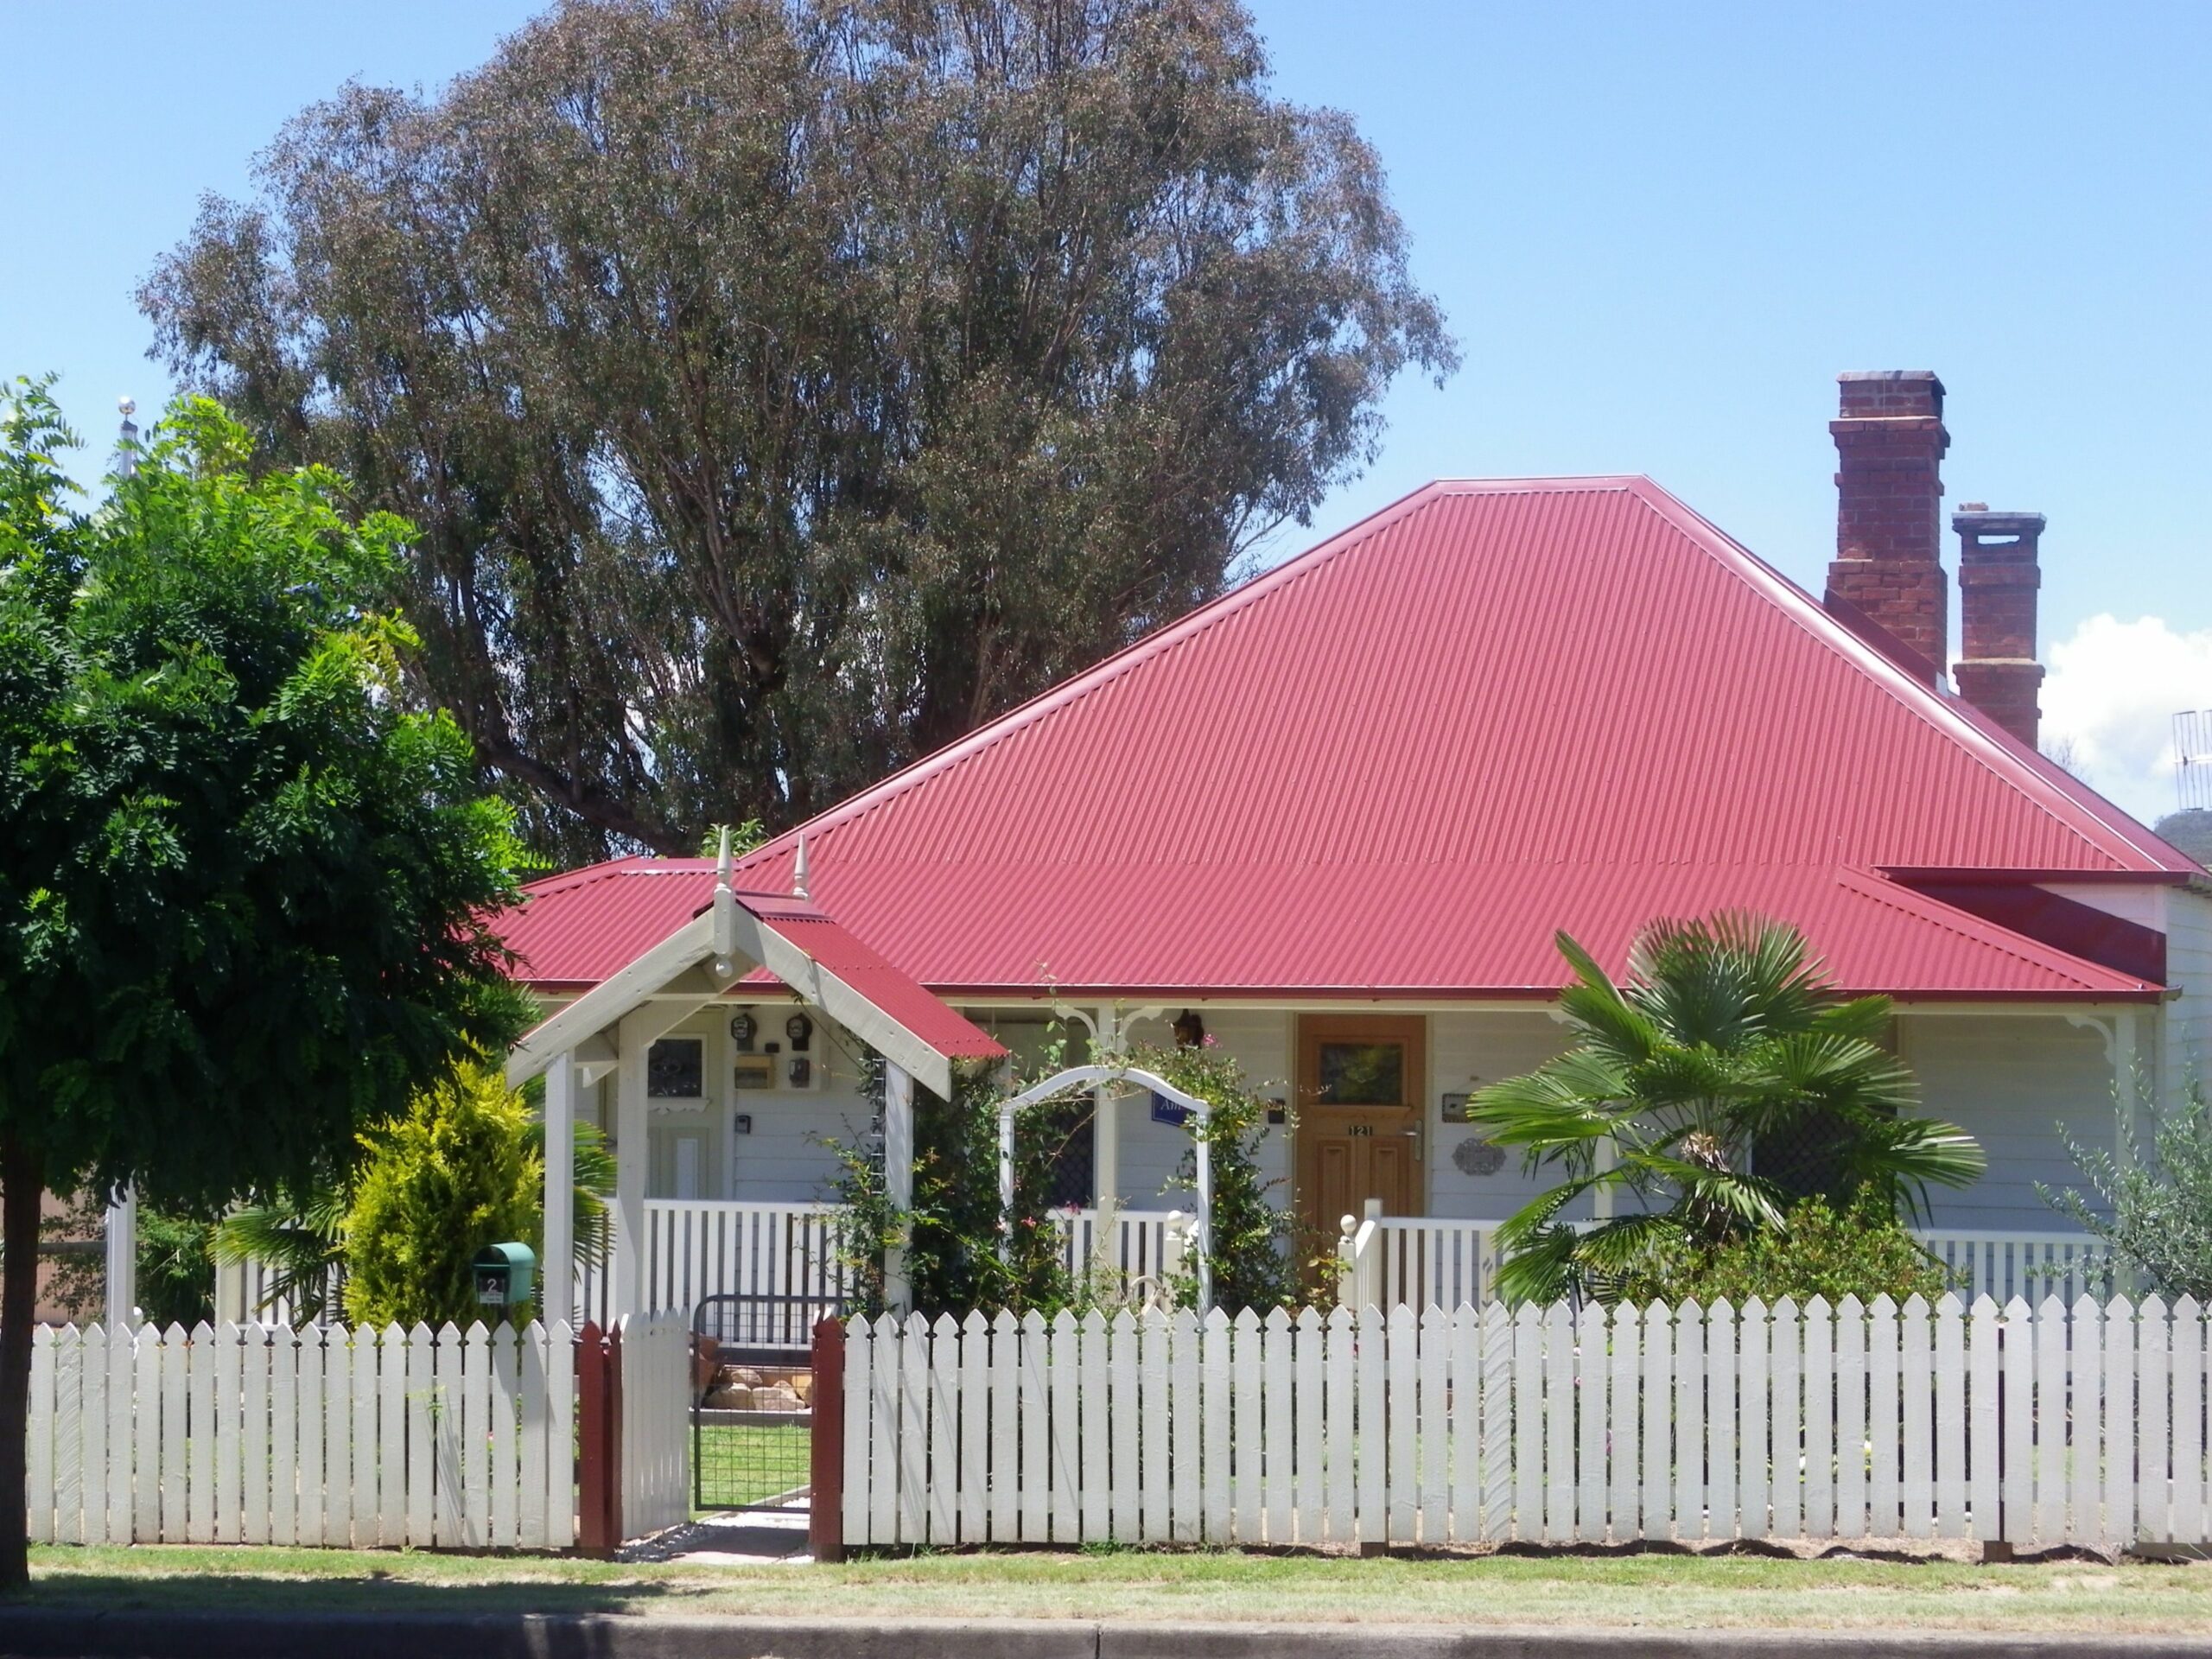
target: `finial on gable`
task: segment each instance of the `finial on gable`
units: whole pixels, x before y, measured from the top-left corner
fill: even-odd
[[[734,865],[732,832],[729,826],[721,826],[717,868],[717,887],[728,888],[731,887]]]
[[[808,891],[808,861],[805,841],[802,834],[798,841],[793,868],[792,895],[803,899],[810,897]]]
[[[117,400],[120,421],[117,471],[124,479],[135,476],[139,449],[139,429],[132,418],[136,410],[135,399],[126,394]]]

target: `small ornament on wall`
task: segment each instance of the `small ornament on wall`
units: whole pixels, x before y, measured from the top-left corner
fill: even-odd
[[[1506,1160],[1505,1149],[1477,1136],[1471,1136],[1461,1139],[1453,1148],[1452,1157],[1455,1168],[1471,1178],[1495,1175],[1503,1168]]]

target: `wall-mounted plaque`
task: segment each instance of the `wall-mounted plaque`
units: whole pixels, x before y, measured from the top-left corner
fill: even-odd
[[[1484,1177],[1496,1174],[1503,1168],[1506,1160],[1505,1149],[1479,1137],[1469,1136],[1459,1141],[1453,1149],[1452,1157],[1454,1166],[1463,1173],[1471,1177]]]

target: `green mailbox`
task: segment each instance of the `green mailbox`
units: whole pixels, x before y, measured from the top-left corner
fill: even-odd
[[[509,1311],[529,1304],[534,1293],[535,1254],[527,1245],[518,1242],[493,1244],[479,1252],[473,1262],[476,1300],[480,1306]]]

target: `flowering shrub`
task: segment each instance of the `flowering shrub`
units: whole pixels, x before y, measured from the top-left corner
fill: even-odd
[[[1129,1064],[1154,1072],[1177,1088],[1208,1102],[1212,1110],[1205,1121],[1191,1123],[1194,1142],[1202,1139],[1211,1146],[1213,1194],[1211,1250],[1215,1305],[1231,1312],[1298,1306],[1307,1300],[1300,1270],[1307,1255],[1296,1220],[1268,1201],[1268,1193],[1280,1183],[1262,1179],[1257,1160],[1271,1102],[1249,1085],[1238,1063],[1208,1036],[1197,1046],[1138,1050],[1129,1056]],[[1195,1149],[1184,1154],[1177,1181],[1197,1200]],[[1322,1276],[1321,1283],[1333,1285],[1333,1273]]]
[[[917,1086],[914,1095],[913,1204],[910,1211],[897,1211],[885,1189],[880,1128],[830,1145],[839,1164],[832,1197],[850,1211],[842,1236],[841,1257],[859,1292],[859,1311],[874,1315],[884,1310],[883,1261],[886,1248],[904,1242],[912,1307],[925,1313],[1037,1309],[1050,1313],[1069,1304],[1071,1286],[1047,1207],[1058,1139],[1036,1131],[1052,1116],[1050,1103],[1029,1109],[1017,1123],[1014,1216],[1010,1233],[1002,1233],[998,1187],[998,1108],[1007,1093],[984,1066],[956,1066],[954,1096],[949,1103]],[[881,1068],[880,1059],[871,1068],[871,1090],[880,1124]]]

